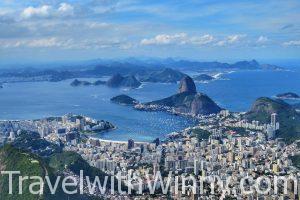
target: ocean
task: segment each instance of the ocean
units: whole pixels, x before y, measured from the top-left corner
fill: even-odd
[[[131,138],[137,141],[151,141],[157,138],[164,138],[166,134],[183,129],[187,127],[196,124],[194,120],[180,116],[176,116],[161,112],[148,112],[138,111],[128,106],[117,105],[110,102],[111,97],[121,94],[126,94],[142,102],[150,101],[166,97],[177,92],[178,84],[148,83],[144,83],[140,88],[131,90],[109,88],[105,86],[70,87],[71,79],[59,82],[41,82],[9,83],[5,84],[3,89],[0,89],[0,119],[37,119],[52,116],[60,116],[68,113],[81,114],[95,118],[109,121],[118,127],[116,130],[95,135],[95,137],[108,140],[118,140],[125,141]],[[223,108],[233,111],[248,111],[256,98],[264,96],[273,98],[276,94],[286,92],[294,92],[300,94],[300,70],[294,69],[291,71],[242,71],[222,74],[219,80],[206,83],[196,83],[198,91],[207,94]]]

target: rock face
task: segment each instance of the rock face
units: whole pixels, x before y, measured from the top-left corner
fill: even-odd
[[[135,88],[140,86],[142,84],[135,78],[136,77],[132,75],[130,76],[124,77],[123,82],[122,80],[121,86],[124,87]]]
[[[107,86],[112,87],[119,87],[121,84],[124,78],[124,77],[119,74],[116,74],[114,75],[106,82]]]
[[[201,93],[197,93],[195,84],[194,83],[193,79],[187,76],[181,80],[179,89],[179,93],[163,99],[151,102],[144,104],[149,106],[152,105],[162,106],[172,108],[176,111],[181,113],[185,113],[189,114],[198,115],[198,114],[205,115],[217,113],[221,111],[221,108],[211,99],[206,95]]]
[[[129,105],[134,105],[138,104],[138,101],[136,99],[132,98],[127,95],[121,94],[123,95],[114,96],[116,97],[111,98],[111,101],[118,104]]]
[[[106,82],[107,86],[112,87],[121,87],[136,88],[140,86],[142,84],[134,77],[136,76],[128,76],[124,77],[119,74],[115,74],[117,75],[114,75]]]
[[[206,95],[205,94],[197,93],[199,94],[195,94],[193,101],[192,101],[190,106],[191,108],[191,113],[196,114],[206,114],[217,113],[221,111],[221,108],[212,100]]]
[[[188,76],[185,76],[182,80],[181,78],[179,89],[179,93],[182,93],[187,92],[193,94],[197,93],[195,84],[192,78]]]

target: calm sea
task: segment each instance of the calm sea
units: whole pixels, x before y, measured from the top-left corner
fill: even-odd
[[[56,83],[50,82],[16,83],[5,84],[3,89],[0,89],[0,119],[35,119],[52,116],[59,116],[68,113],[82,114],[90,116],[97,119],[103,119],[111,122],[117,126],[117,130],[96,135],[97,137],[114,140],[127,140],[131,138],[138,141],[151,141],[158,137],[162,138],[168,133],[183,129],[196,123],[190,119],[178,116],[174,116],[160,112],[146,112],[136,111],[130,107],[113,104],[109,101],[111,97],[121,94],[126,94],[131,96],[142,102],[163,98],[173,94],[177,92],[178,84],[172,84],[148,83],[143,84],[141,88],[133,90],[113,89],[103,86],[80,87],[74,88],[69,85],[72,80],[68,80]],[[197,83],[197,88],[199,92],[206,93],[222,107],[234,111],[247,111],[255,99],[262,96],[266,96],[271,97],[279,93],[286,92],[295,92],[300,94],[300,73],[298,69],[293,71],[248,71],[223,74],[221,79],[208,83]]]

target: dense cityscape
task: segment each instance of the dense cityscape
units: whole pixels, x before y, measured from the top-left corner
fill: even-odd
[[[270,124],[261,124],[257,121],[248,122],[241,119],[242,113],[233,113],[223,109],[220,113],[203,116],[196,116],[199,123],[194,127],[190,127],[178,132],[170,133],[164,141],[157,139],[151,143],[147,142],[136,142],[131,139],[127,142],[103,140],[87,136],[87,131],[99,131],[114,128],[110,123],[96,120],[83,116],[69,114],[65,116],[31,121],[1,121],[1,133],[7,137],[1,139],[12,143],[22,130],[32,132],[37,131],[43,139],[56,144],[64,143],[64,151],[70,151],[78,153],[91,165],[110,175],[115,176],[134,191],[144,191],[142,198],[151,197],[148,180],[150,180],[150,187],[155,181],[157,172],[161,173],[165,185],[170,172],[182,177],[193,175],[201,179],[202,183],[197,181],[189,186],[197,185],[196,193],[193,192],[192,187],[182,188],[182,179],[179,180],[179,185],[176,190],[172,181],[168,193],[164,193],[160,198],[181,198],[188,197],[208,199],[215,198],[224,198],[231,195],[236,198],[245,198],[252,199],[262,197],[267,194],[271,198],[296,198],[293,188],[294,179],[287,179],[288,190],[285,194],[282,189],[285,185],[281,181],[275,186],[280,189],[276,189],[272,180],[272,189],[262,194],[256,191],[249,193],[242,191],[240,185],[241,178],[252,177],[251,182],[244,182],[248,189],[253,186],[254,181],[261,175],[269,177],[281,176],[296,177],[300,171],[293,165],[289,157],[299,152],[297,141],[291,144],[286,144],[282,139],[275,139],[276,132],[279,128],[279,124],[276,120],[276,113],[272,113]],[[103,194],[99,191],[93,194],[108,198],[127,197],[132,197],[132,194],[111,194],[107,192]],[[215,181],[214,176],[220,177],[212,193],[211,183]],[[263,179],[258,189],[262,191],[267,190],[265,183]],[[230,178],[229,186],[222,188],[225,182]],[[155,192],[157,196],[160,187],[158,184]],[[200,191],[200,186],[205,189]],[[128,174],[134,177],[130,179]]]

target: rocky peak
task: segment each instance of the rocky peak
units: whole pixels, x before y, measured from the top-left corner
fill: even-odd
[[[192,78],[188,76],[185,76],[182,80],[181,78],[179,89],[179,93],[185,93],[183,92],[193,93],[197,93],[195,84]]]
[[[110,87],[119,87],[119,86],[124,79],[124,77],[119,74],[116,74],[114,75],[108,80],[106,84]]]

